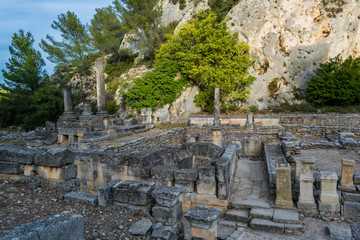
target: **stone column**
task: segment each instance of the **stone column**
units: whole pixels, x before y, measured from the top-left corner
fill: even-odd
[[[83,105],[83,110],[82,115],[87,116],[92,115],[91,102],[90,100],[84,100]]]
[[[97,88],[97,104],[98,110],[97,114],[107,114],[106,109],[106,99],[105,84],[104,65],[101,59],[97,59],[95,65],[96,74]]]
[[[72,115],[74,114],[73,109],[71,95],[71,86],[69,85],[64,85],[62,90],[64,98],[64,115]]]
[[[287,164],[279,164],[276,168],[276,201],[276,205],[280,207],[291,208],[293,207],[292,193],[291,184],[291,169],[289,165]]]
[[[150,108],[142,108],[141,111],[142,122],[140,123],[145,124],[151,124],[152,122],[152,109]]]
[[[221,123],[220,118],[220,88],[217,86],[215,86],[214,89],[214,121],[213,125],[216,126],[220,126]]]
[[[191,228],[191,235],[193,239],[197,239],[216,240],[217,236],[217,226],[216,222],[221,213],[220,209],[202,206],[195,206],[188,211],[185,215],[185,218],[190,222]]]
[[[184,235],[183,228],[184,230],[183,224],[181,220],[182,216],[182,203],[178,200],[182,194],[186,189],[182,187],[162,186],[152,191],[151,196],[155,199],[156,203],[152,210],[152,215],[156,222],[160,223],[152,232],[151,239],[163,239],[164,235],[167,239],[183,239]],[[172,236],[168,235],[171,231]]]
[[[320,178],[321,182],[320,191],[320,195],[318,204],[320,215],[323,216],[330,218],[335,217],[340,217],[340,207],[339,198],[337,192],[337,184],[338,178],[335,172],[320,172]]]
[[[353,180],[353,172],[355,164],[355,161],[350,159],[347,159],[343,158],[342,161],[342,170],[340,183],[341,187],[343,187],[356,190],[355,189],[355,186]],[[342,190],[340,187],[339,185],[339,189]]]

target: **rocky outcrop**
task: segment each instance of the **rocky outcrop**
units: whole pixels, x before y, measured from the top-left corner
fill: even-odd
[[[255,65],[251,72],[258,79],[251,85],[251,93],[247,105],[258,105],[261,110],[271,105],[275,105],[287,101],[293,101],[293,90],[297,88],[305,89],[308,81],[318,66],[332,57],[339,55],[343,58],[350,56],[356,57],[360,56],[360,1],[352,0],[341,6],[334,4],[324,5],[323,1],[317,0],[302,1],[288,0],[271,0],[267,1],[255,0],[242,0],[229,11],[227,25],[232,33],[239,32],[238,40],[248,43],[256,61]]]

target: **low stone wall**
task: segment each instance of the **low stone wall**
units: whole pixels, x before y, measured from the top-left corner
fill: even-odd
[[[296,125],[319,126],[333,126],[356,127],[360,127],[360,114],[280,114],[280,125],[291,125],[295,124]]]
[[[170,130],[165,133],[162,133],[158,135],[149,137],[146,137],[130,141],[114,146],[116,152],[128,151],[133,152],[139,152],[144,150],[158,148],[163,146],[167,146],[180,144],[185,143],[186,137],[186,131],[185,127],[180,129],[176,129]]]
[[[274,126],[278,127],[280,124],[280,117],[275,115],[255,115],[252,117],[253,123],[256,126],[266,126],[264,127]],[[239,126],[243,127],[246,126],[247,122],[247,116],[243,115],[221,115],[220,118],[221,125],[224,126],[228,125],[233,126]],[[204,126],[211,126],[213,125],[214,117],[213,115],[190,115],[189,120],[190,118],[190,125],[195,126],[201,127]]]
[[[66,240],[72,239],[75,240],[81,240],[85,239],[84,232],[84,226],[85,222],[82,216],[64,212],[64,213],[46,217],[36,221],[25,224],[3,232],[0,235],[0,239],[10,239],[33,240],[49,239]]]

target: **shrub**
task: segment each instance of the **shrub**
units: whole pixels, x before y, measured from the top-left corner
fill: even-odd
[[[134,108],[139,112],[143,108],[149,107],[153,109],[156,108],[160,108],[164,105],[173,102],[180,95],[184,88],[188,83],[188,79],[182,75],[179,80],[175,80],[176,75],[179,73],[180,68],[179,64],[173,61],[168,61],[163,61],[158,64],[153,71],[147,73],[141,78],[136,78],[133,83],[133,87],[126,94],[126,100],[127,104]]]
[[[110,114],[115,114],[119,109],[119,105],[115,102],[117,101],[114,100],[110,101],[107,105],[107,112]]]
[[[331,106],[338,105],[345,106],[360,103],[360,58],[353,59],[351,56],[344,61],[337,57],[330,59],[327,63],[321,64],[319,68],[315,71],[316,76],[310,79],[307,87],[308,99],[311,103],[318,105],[327,105]]]

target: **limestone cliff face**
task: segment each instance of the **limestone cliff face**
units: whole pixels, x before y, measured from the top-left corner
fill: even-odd
[[[326,62],[330,58],[340,55],[344,59],[350,56],[360,57],[360,0],[347,0],[345,5],[330,4],[324,5],[322,0],[308,0],[304,1],[294,0],[242,0],[229,11],[227,18],[227,25],[232,33],[239,32],[238,41],[244,41],[250,45],[250,49],[255,61],[255,66],[249,71],[258,79],[251,85],[251,93],[245,106],[255,105],[262,109],[285,102],[293,103],[297,101],[294,97],[294,89],[305,89],[309,80],[320,63]],[[159,3],[163,8],[162,23],[167,24],[173,21],[179,21],[178,30],[182,25],[190,20],[194,14],[200,10],[208,8],[208,0],[187,0],[185,9],[181,10],[178,3],[174,5],[170,0],[160,0]],[[132,50],[139,51],[138,47],[127,44]],[[126,41],[122,44],[126,46]]]
[[[261,109],[287,101],[293,102],[293,89],[298,87],[304,89],[307,83],[320,63],[326,62],[330,58],[339,55],[344,59],[351,55],[355,57],[360,57],[360,1],[350,0],[342,6],[334,5],[324,6],[321,0],[308,0],[304,1],[292,0],[242,0],[227,14],[228,20],[227,25],[232,33],[239,32],[239,41],[244,41],[249,44],[256,61],[255,65],[251,72],[257,79],[251,86],[251,94],[247,105],[257,105]]]

